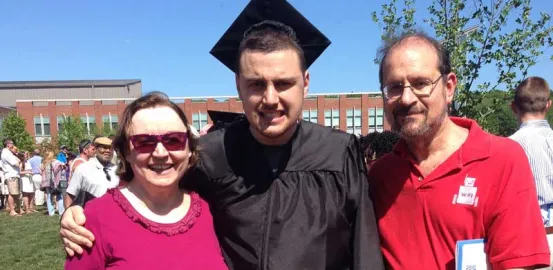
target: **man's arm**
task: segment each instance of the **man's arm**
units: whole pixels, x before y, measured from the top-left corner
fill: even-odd
[[[66,191],[66,195],[64,199],[64,204],[66,208],[70,207],[82,187],[83,176],[83,172],[82,167],[78,169],[77,169],[70,179],[69,184]]]
[[[12,166],[20,166],[21,164],[21,160],[14,155],[13,152],[9,151],[3,151],[2,156],[2,160],[11,165]]]
[[[363,159],[363,155],[358,141],[353,135],[346,153],[344,170],[346,179],[349,183],[349,196],[351,200],[355,201],[357,206],[351,246],[353,249],[353,269],[359,270],[363,269],[384,269],[383,258],[380,249],[380,244],[378,230],[372,202],[369,196],[369,191],[366,168]]]
[[[82,246],[93,247],[94,235],[84,227],[86,220],[82,206],[77,205],[75,206],[71,206],[75,197],[81,188],[81,185],[83,177],[83,168],[81,165],[75,172],[71,181],[70,182],[66,192],[67,194],[64,200],[64,204],[67,208],[63,215],[62,214],[60,233],[68,256],[72,257],[75,253],[82,254],[83,250]],[[70,195],[74,197],[69,197]]]

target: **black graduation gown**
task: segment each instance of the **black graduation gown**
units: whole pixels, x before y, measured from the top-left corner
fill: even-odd
[[[360,147],[355,136],[308,122],[301,121],[291,141],[286,145],[276,174],[271,168],[264,152],[266,147],[256,141],[249,130],[247,121],[241,121],[221,130],[203,136],[200,140],[200,162],[191,179],[199,193],[210,205],[215,227],[226,261],[230,268],[239,270],[258,269],[290,270],[297,269],[382,269],[383,265],[372,202],[369,197],[367,177]]]

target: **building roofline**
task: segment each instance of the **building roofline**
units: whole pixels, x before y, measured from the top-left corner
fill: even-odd
[[[37,88],[44,88],[48,87],[50,88],[73,87],[92,87],[99,86],[97,87],[116,86],[127,86],[141,82],[141,79],[123,79],[119,80],[69,80],[35,81],[0,81],[0,89],[21,89],[30,88],[28,89]]]
[[[0,108],[7,109],[15,111],[18,110],[14,107],[6,106],[1,106],[0,104]]]
[[[84,101],[132,101],[138,98],[97,98],[95,99],[28,99],[16,100],[16,104],[18,102],[61,102]],[[353,92],[331,93],[320,93],[308,94],[307,98],[308,97],[329,96],[356,95],[367,95],[380,96],[382,95],[380,91],[376,91],[372,92]],[[173,97],[169,97],[170,100],[183,100],[214,99],[219,99],[240,98],[237,96],[227,95],[229,96],[203,96]]]

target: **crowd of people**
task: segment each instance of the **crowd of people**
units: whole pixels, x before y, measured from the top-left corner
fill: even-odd
[[[66,207],[70,206],[76,198],[82,203],[95,198],[90,192],[97,196],[102,195],[102,183],[95,174],[96,170],[90,169],[89,160],[107,160],[109,166],[114,167],[117,160],[111,149],[111,139],[107,137],[97,136],[92,141],[87,139],[80,142],[78,155],[69,151],[68,147],[64,145],[60,146],[58,154],[48,149],[41,153],[40,149],[35,149],[32,156],[26,151],[20,152],[12,139],[7,138],[3,140],[4,147],[1,153],[0,160],[0,209],[4,208],[12,216],[19,216],[37,212],[36,207],[46,205],[48,215],[52,216],[58,213],[61,217]],[[119,184],[113,169],[110,174],[114,175],[114,185],[108,186],[112,188]]]
[[[34,150],[32,156],[26,151],[19,151],[13,140],[6,138],[3,142],[4,147],[1,153],[0,160],[0,208],[4,208],[12,216],[20,216],[37,212],[36,206],[44,205],[45,202],[48,206],[50,215],[53,215],[56,209],[62,215],[63,211],[63,206],[60,208],[52,201],[63,192],[62,188],[65,183],[61,183],[61,188],[58,185],[60,181],[58,180],[55,185],[50,186],[48,182],[43,182],[45,169],[54,159],[54,153],[46,150],[45,157],[51,157],[43,160],[39,149]],[[71,163],[72,159],[60,149],[60,156],[64,155],[66,163],[56,160],[60,165],[60,169]]]
[[[297,12],[285,1],[270,2],[278,12],[262,12],[269,7],[253,0],[242,15],[261,14],[276,16],[252,25],[239,21],[221,50],[232,48],[233,54],[218,58],[235,73],[237,89],[245,115],[201,131],[201,136],[193,136],[185,112],[161,92],[148,93],[127,105],[115,140],[100,138],[93,141],[95,156],[83,155],[84,161],[72,173],[67,191],[68,207],[62,215],[60,232],[66,253],[66,269],[401,269],[455,269],[457,240],[484,239],[487,259],[492,269],[532,269],[549,266],[551,257],[544,227],[550,223],[553,201],[553,132],[544,117],[551,105],[549,85],[542,78],[529,77],[516,88],[512,107],[520,123],[520,130],[509,139],[486,133],[474,120],[449,115],[448,106],[452,103],[457,83],[447,50],[438,41],[421,32],[407,33],[389,40],[382,48],[378,77],[383,95],[384,113],[393,130],[360,137],[299,119],[310,84],[309,67],[316,58],[307,33],[297,22]],[[19,168],[22,164],[7,156],[5,164]],[[15,176],[8,170],[6,182],[12,188]],[[67,167],[61,162],[50,170]],[[112,163],[113,149],[119,161]]]

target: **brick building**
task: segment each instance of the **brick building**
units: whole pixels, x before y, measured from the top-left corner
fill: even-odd
[[[17,110],[27,123],[27,131],[34,136],[38,143],[44,138],[57,135],[59,126],[64,116],[79,116],[92,136],[96,130],[115,129],[119,122],[119,118],[127,104],[131,102],[136,98],[103,98],[101,99],[56,99],[18,100],[16,104]],[[389,128],[383,114],[381,93],[338,93],[336,94],[315,94],[308,96],[305,102],[302,115],[303,119],[349,132],[364,135],[372,131],[381,131]],[[204,126],[211,123],[206,110],[242,112],[241,101],[235,96],[226,96],[224,97],[171,97],[173,101],[183,108],[194,127],[199,130]]]

